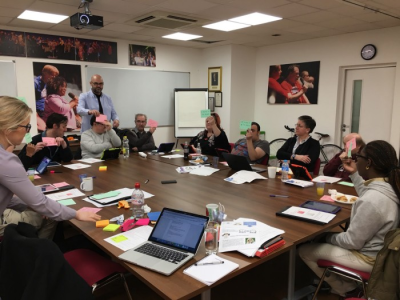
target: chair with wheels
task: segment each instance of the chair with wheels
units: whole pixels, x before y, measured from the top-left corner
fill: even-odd
[[[318,159],[316,160],[314,168],[313,173],[314,176],[318,176],[319,174],[321,162],[320,158],[316,158]]]
[[[325,269],[322,275],[318,285],[314,293],[312,300],[316,300],[317,295],[324,281],[325,277],[332,273],[361,283],[364,291],[364,295],[367,299],[367,290],[366,286],[371,274],[367,272],[356,270],[342,265],[331,261],[321,259],[317,261],[318,266]]]

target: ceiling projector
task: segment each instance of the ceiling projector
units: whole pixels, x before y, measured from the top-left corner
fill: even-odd
[[[70,17],[70,25],[78,30],[83,29],[99,29],[103,27],[103,17],[101,16],[97,16],[84,13],[76,13]]]

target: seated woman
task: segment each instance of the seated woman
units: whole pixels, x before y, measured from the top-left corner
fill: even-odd
[[[47,96],[45,102],[45,107],[44,111],[43,120],[46,122],[49,115],[53,113],[58,113],[64,115],[68,118],[67,127],[68,130],[72,130],[77,128],[76,117],[73,108],[78,105],[77,99],[72,100],[68,103],[63,97],[66,93],[67,84],[66,80],[62,77],[56,76],[58,77],[51,78],[47,84],[46,88],[47,90]]]
[[[278,160],[290,160],[290,164],[294,164],[299,165],[306,167],[309,172],[313,172],[315,164],[319,156],[320,152],[320,147],[319,142],[313,139],[310,135],[314,129],[316,125],[315,121],[312,117],[305,115],[298,117],[298,121],[295,127],[295,136],[288,139],[282,147],[278,150],[277,155]]]
[[[221,121],[219,115],[216,113],[212,113],[211,116],[206,119],[206,130],[202,131],[190,141],[190,145],[194,145],[195,148],[199,142],[200,144],[202,154],[217,156],[216,149],[218,148],[226,150],[230,153],[231,147],[229,143],[226,135],[224,131],[220,126]]]
[[[303,260],[318,276],[322,275],[323,270],[317,266],[318,259],[330,260],[348,267],[367,272],[371,272],[377,253],[383,247],[385,234],[399,225],[400,172],[396,152],[390,144],[384,141],[372,141],[366,145],[356,157],[356,163],[347,156],[345,151],[341,156],[344,168],[348,171],[359,197],[352,207],[349,227],[346,232],[336,233],[331,233],[326,236],[326,243],[319,243],[305,244],[299,248],[299,255]],[[355,295],[357,284],[353,281],[348,281],[332,273],[326,280],[332,286],[332,292],[345,297]]]

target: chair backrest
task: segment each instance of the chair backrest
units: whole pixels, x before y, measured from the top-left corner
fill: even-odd
[[[234,148],[234,145],[236,144],[233,143],[229,143],[231,147],[231,152]]]
[[[321,162],[320,158],[318,158],[315,163],[314,170],[313,169],[313,174],[314,176],[318,176],[319,174],[320,166]]]
[[[261,163],[263,165],[264,165],[268,166],[269,160],[269,155],[266,155],[266,156]]]

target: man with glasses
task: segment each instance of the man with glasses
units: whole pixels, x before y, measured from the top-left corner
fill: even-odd
[[[143,151],[154,150],[155,148],[155,144],[153,134],[157,127],[151,127],[147,133],[144,129],[147,123],[147,116],[144,114],[135,114],[135,123],[136,127],[132,130],[129,130],[126,135],[129,141],[129,145],[131,150],[137,152]]]
[[[269,143],[265,140],[260,140],[260,125],[255,122],[251,122],[251,129],[247,130],[245,138],[239,139],[235,144],[232,150],[232,154],[244,156],[248,158],[249,162],[261,164],[268,155],[269,157]]]
[[[343,138],[344,150],[333,157],[325,166],[322,173],[326,176],[330,176],[340,178],[345,181],[352,181],[349,177],[350,174],[344,169],[342,161],[340,156],[344,151],[347,155],[348,151],[346,144],[355,137],[356,143],[356,147],[353,147],[351,151],[351,159],[356,160],[356,156],[361,150],[365,145],[364,141],[363,141],[361,136],[357,133],[350,133]]]
[[[101,114],[106,115],[108,120],[113,122],[112,125],[115,128],[119,126],[119,118],[114,108],[111,98],[102,92],[104,86],[104,82],[101,76],[96,74],[91,77],[90,86],[91,84],[91,90],[85,93],[82,93],[79,98],[79,102],[77,108],[77,113],[82,116],[82,120],[81,131],[82,133],[90,128],[90,120],[93,115],[97,117]]]
[[[26,145],[18,155],[26,170],[32,166],[40,163],[44,157],[49,157],[52,161],[63,162],[69,162],[73,159],[73,155],[66,137],[63,135],[67,130],[67,124],[68,120],[66,116],[57,113],[53,113],[47,118],[46,125],[47,129],[43,132],[33,137],[32,142]],[[49,145],[45,142],[46,138],[53,138],[54,145]],[[26,133],[30,131],[31,127],[29,123],[26,127]],[[25,127],[21,125],[19,126]]]
[[[106,120],[101,120],[97,118],[94,114],[90,120],[91,129],[87,130],[81,136],[81,140],[82,158],[100,158],[104,150],[121,146],[121,141],[119,137],[113,129],[112,131],[112,126],[110,122]]]

